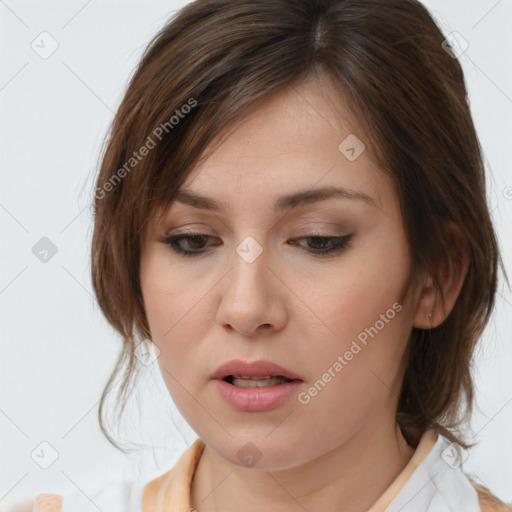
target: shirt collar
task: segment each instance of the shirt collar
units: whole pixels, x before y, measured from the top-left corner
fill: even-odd
[[[186,450],[181,456],[173,468],[164,474],[146,484],[144,488],[142,502],[143,512],[188,512],[191,508],[191,486],[196,467],[204,449],[204,442],[198,437]],[[436,442],[438,436],[433,430],[427,430],[423,435],[410,461],[381,496],[368,512],[383,512],[395,498],[408,480],[432,449]]]

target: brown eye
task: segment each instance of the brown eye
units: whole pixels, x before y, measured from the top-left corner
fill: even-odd
[[[325,236],[314,235],[304,237],[301,239],[309,241],[307,245],[306,250],[314,254],[318,254],[319,255],[337,252],[343,250],[346,246],[348,242],[352,239],[353,235],[337,236]]]
[[[204,244],[208,241],[206,240],[214,238],[208,235],[199,233],[188,233],[176,235],[166,237],[163,242],[171,247],[172,250],[177,253],[186,256],[194,256],[202,254],[205,247],[208,247]]]

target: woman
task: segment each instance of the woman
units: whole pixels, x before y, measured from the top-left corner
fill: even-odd
[[[252,0],[198,0],[184,7],[153,39],[133,77],[112,126],[96,186],[92,266],[93,287],[104,315],[124,340],[120,359],[103,395],[102,402],[123,367],[127,367],[122,389],[127,390],[147,339],[159,350],[158,364],[174,402],[199,437],[173,468],[157,479],[118,487],[92,498],[95,508],[153,511],[307,510],[388,511],[512,510],[464,473],[463,464],[469,444],[461,429],[471,412],[473,393],[470,364],[474,348],[493,310],[500,256],[486,201],[482,158],[468,103],[462,69],[429,12],[415,0]],[[34,509],[62,510],[60,495],[38,495]],[[64,499],[64,510],[83,510]]]

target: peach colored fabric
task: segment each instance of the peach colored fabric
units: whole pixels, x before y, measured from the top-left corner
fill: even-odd
[[[149,482],[144,488],[142,503],[143,512],[188,512],[192,508],[190,504],[190,490],[193,477],[198,461],[204,450],[204,443],[199,437],[182,455],[174,467],[163,475]]]
[[[59,494],[38,494],[35,498],[33,508],[33,512],[61,512],[63,505],[63,496]]]

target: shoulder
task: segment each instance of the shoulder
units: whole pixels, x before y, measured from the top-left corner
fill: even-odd
[[[480,506],[482,512],[512,512],[512,504],[510,505],[505,504],[494,495],[485,487],[477,483],[470,479],[470,483],[477,492]]]
[[[467,512],[512,512],[510,505],[502,502],[487,489],[474,481],[472,477],[463,469],[464,453],[459,449],[457,444],[451,442],[440,434],[434,432],[434,436],[424,434],[409,464],[414,468],[392,502],[394,512],[409,510],[415,512],[419,510],[431,512],[446,512],[458,510],[463,510]]]

